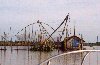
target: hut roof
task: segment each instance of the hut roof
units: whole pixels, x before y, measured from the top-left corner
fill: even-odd
[[[77,36],[73,36],[75,35],[68,37],[65,38],[68,40],[73,39],[71,38],[75,38],[81,40],[83,40]],[[83,42],[85,42],[84,39]]]

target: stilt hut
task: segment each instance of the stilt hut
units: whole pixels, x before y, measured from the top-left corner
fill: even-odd
[[[64,39],[64,49],[67,50],[76,50],[83,49],[83,44],[85,41],[77,36],[71,36]]]

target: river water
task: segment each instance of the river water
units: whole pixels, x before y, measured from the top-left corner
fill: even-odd
[[[56,50],[49,52],[42,52],[34,51],[30,51],[26,50],[29,48],[26,46],[20,46],[17,48],[22,49],[24,50],[14,50],[18,47],[14,46],[12,47],[8,46],[6,47],[7,49],[6,51],[2,50],[0,50],[0,65],[37,65],[49,58],[57,55],[60,54],[64,53],[64,52]],[[87,53],[78,53],[76,54],[72,54],[59,57],[54,59],[50,61],[51,64],[49,65],[81,65],[81,63],[83,56]],[[91,52],[85,59],[83,63],[83,65],[100,65],[100,52]],[[99,49],[100,51],[100,47],[85,47],[88,49]],[[1,46],[0,45],[0,49],[5,47]],[[47,64],[42,64],[45,65]]]

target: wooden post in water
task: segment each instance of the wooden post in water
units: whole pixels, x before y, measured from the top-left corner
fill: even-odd
[[[66,50],[68,46],[67,44],[68,32],[67,26],[66,28]]]
[[[83,38],[81,33],[81,50],[83,50]]]
[[[66,40],[67,40],[65,36],[64,43],[64,50],[66,50],[66,44],[67,44]]]
[[[12,50],[12,36],[10,40],[11,52]],[[10,26],[10,37],[11,35],[12,30]]]
[[[6,37],[6,33],[4,31],[4,50],[6,50],[6,43],[5,45]]]
[[[4,43],[4,50],[6,50],[5,40]],[[6,43],[7,43],[7,42],[6,41]]]

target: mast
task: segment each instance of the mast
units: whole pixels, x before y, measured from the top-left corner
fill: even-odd
[[[74,37],[76,34],[75,25],[74,28]]]
[[[26,28],[25,26],[24,35],[24,44],[26,44]]]
[[[97,37],[97,44],[98,42],[98,35]]]

